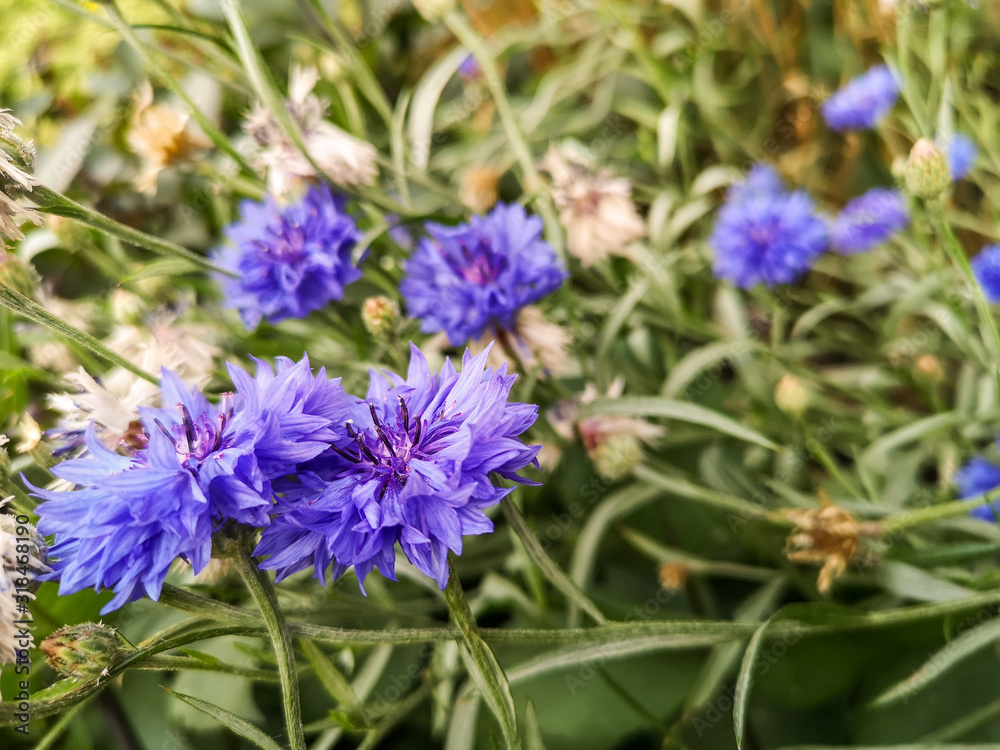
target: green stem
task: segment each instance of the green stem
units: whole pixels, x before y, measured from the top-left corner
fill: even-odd
[[[306,746],[302,726],[300,701],[292,640],[288,625],[279,607],[275,589],[267,575],[259,569],[248,551],[242,549],[233,561],[261,612],[276,654],[286,724],[291,750],[305,750]]]
[[[131,244],[162,255],[181,258],[204,269],[232,276],[236,274],[218,267],[206,258],[180,245],[164,240],[131,227],[84,206],[53,190],[44,186],[36,186],[30,194],[32,200],[41,212],[68,218],[75,220]]]
[[[443,20],[462,45],[469,49],[482,70],[484,79],[496,106],[497,110],[515,156],[521,167],[523,183],[526,192],[537,195],[538,210],[544,217],[547,229],[546,237],[562,255],[563,248],[558,217],[550,197],[543,189],[543,184],[526,138],[508,97],[493,53],[486,42],[469,24],[461,12],[454,10],[447,13]]]
[[[15,290],[0,284],[0,305],[9,308],[18,315],[50,328],[84,347],[104,359],[154,384],[159,385],[159,378],[143,370],[114,352],[93,336],[70,325],[48,311],[36,302],[26,297]]]
[[[995,490],[975,499],[965,499],[910,511],[884,519],[884,534],[892,535],[909,528],[926,523],[951,517],[965,515],[970,511],[1000,499],[1000,490]]]

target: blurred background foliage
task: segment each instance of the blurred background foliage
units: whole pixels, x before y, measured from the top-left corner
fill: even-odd
[[[785,604],[817,631],[765,638],[755,658],[744,748],[766,750],[799,746],[928,746],[934,742],[1000,743],[1000,652],[997,647],[1000,534],[995,526],[958,515],[867,541],[828,595],[817,591],[815,566],[792,564],[784,551],[791,524],[732,508],[818,508],[821,495],[861,519],[875,519],[954,500],[951,478],[965,459],[990,448],[1000,416],[997,367],[979,332],[970,292],[949,264],[928,216],[915,208],[911,228],[877,251],[857,257],[824,256],[803,285],[741,294],[712,280],[707,235],[723,192],[756,161],[767,161],[832,212],[870,186],[893,184],[915,138],[945,129],[966,131],[982,149],[973,178],[954,186],[946,216],[970,256],[997,237],[1000,173],[1000,6],[991,2],[880,3],[875,0],[547,0],[493,3],[465,0],[472,26],[492,41],[534,156],[556,139],[576,139],[603,165],[630,179],[649,228],[642,258],[580,268],[552,307],[573,338],[574,369],[558,383],[525,379],[515,397],[548,408],[592,382],[602,394],[620,377],[628,395],[658,399],[663,406],[634,412],[668,426],[667,433],[625,477],[599,476],[583,447],[570,441],[542,487],[519,490],[515,497],[547,550],[613,621],[719,620],[748,623],[740,641],[710,646],[671,645],[532,668],[547,646],[496,643],[521,713],[531,701],[546,748],[733,748],[736,681],[747,638]],[[136,91],[149,73],[97,2],[0,2],[0,101],[21,119],[39,148],[38,175],[85,205],[201,252],[215,246],[241,198],[261,196],[262,183],[219,152],[162,176],[155,197],[133,189],[139,163],[125,143]],[[441,73],[458,67],[453,36],[399,1],[321,3],[352,41],[392,107],[387,121],[308,2],[244,1],[254,39],[280,88],[293,61],[317,65],[334,123],[373,142],[387,159],[383,183],[412,209],[402,226],[418,231],[424,218],[453,221],[469,213],[461,202],[463,170],[474,164],[497,169],[501,200],[523,198],[510,145],[483,83]],[[119,322],[166,310],[192,323],[212,323],[229,358],[308,354],[344,375],[347,390],[357,390],[371,362],[399,368],[413,324],[388,343],[371,339],[357,310],[372,293],[394,294],[405,249],[383,232],[374,233],[366,276],[325,317],[244,334],[234,317],[220,316],[211,280],[68,221],[49,219],[18,247],[66,318],[101,338]],[[303,668],[303,702],[315,747],[489,747],[493,725],[483,709],[469,717],[453,645],[321,648],[368,708],[360,711],[331,698],[313,669]],[[249,748],[158,686],[204,698],[280,734],[277,685],[204,672],[130,672],[72,714],[34,720],[31,739],[0,728],[3,747],[31,747],[51,730],[49,748]],[[121,2],[143,43],[222,131],[235,136],[253,96],[225,25],[210,0]],[[590,624],[539,573],[505,523],[493,535],[469,540],[459,569],[482,627],[553,628]],[[425,581],[370,579],[367,599],[349,578],[326,589],[296,575],[281,590],[292,616],[330,625],[373,629],[444,625],[447,611]],[[105,367],[91,355],[0,309],[0,429],[24,441],[26,413],[48,428],[44,394],[58,390],[67,362],[99,374]],[[874,132],[840,135],[824,128],[818,106],[832,90],[883,58],[903,71],[906,102]],[[108,594],[59,598],[49,583],[33,607],[39,641],[60,624],[95,620]],[[145,600],[107,618],[135,644],[183,616]],[[222,639],[197,645],[198,651],[242,667],[272,666],[268,645],[259,639]],[[667,401],[697,402],[763,436],[758,442],[670,416]],[[399,151],[404,127],[429,134],[429,180]],[[43,444],[27,448],[14,464],[38,482],[52,461]],[[802,409],[779,408],[774,389],[791,373],[809,396]],[[238,585],[226,579],[195,587],[224,601],[243,602]],[[923,677],[903,700],[875,701],[924,664]],[[35,692],[56,680],[35,651],[31,682]],[[363,230],[377,226],[385,213],[362,197]],[[978,647],[957,653],[945,645],[975,631]],[[14,674],[3,671],[3,695],[16,694]],[[534,439],[559,442],[543,423]]]

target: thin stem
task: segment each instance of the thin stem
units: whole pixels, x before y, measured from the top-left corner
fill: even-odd
[[[242,550],[233,560],[245,584],[259,607],[274,648],[277,661],[287,732],[292,750],[305,750],[306,746],[302,726],[300,701],[291,634],[278,604],[276,592],[267,574],[260,570],[248,551]]]
[[[543,184],[526,138],[508,97],[493,53],[486,42],[469,24],[461,12],[454,10],[444,16],[444,22],[461,43],[470,50],[480,67],[515,156],[521,168],[525,191],[537,195],[538,211],[545,218],[547,239],[562,253],[562,238],[559,229],[560,224],[550,197],[543,189]]]
[[[994,365],[1000,368],[1000,334],[982,289],[975,277],[968,259],[963,249],[954,234],[945,216],[943,206],[940,200],[928,201],[927,207],[938,230],[941,234],[946,252],[964,275],[973,288],[974,300],[980,320],[981,325],[987,329],[988,335],[987,345],[992,355]]]
[[[237,276],[232,272],[218,267],[206,258],[182,246],[145,233],[84,206],[45,186],[36,186],[30,194],[32,200],[42,212],[73,219],[126,242],[162,255],[182,258],[204,269],[232,276]]]

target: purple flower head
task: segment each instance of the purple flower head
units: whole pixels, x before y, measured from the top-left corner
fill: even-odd
[[[978,149],[974,141],[962,133],[957,133],[943,143],[939,139],[938,146],[945,152],[949,167],[952,180],[956,181],[965,178],[971,170],[978,156]]]
[[[225,232],[231,244],[213,251],[212,258],[220,266],[235,273],[236,278],[219,276],[228,307],[238,309],[245,326],[253,330],[264,317],[272,323],[289,318],[303,318],[311,312],[343,297],[345,287],[363,275],[351,260],[351,253],[360,235],[353,219],[344,212],[345,199],[333,195],[326,185],[312,187],[299,202],[282,207],[270,196],[262,203],[243,201],[240,206],[241,220],[229,226]]]
[[[985,298],[992,303],[1000,303],[1000,243],[984,247],[970,262],[974,275],[982,290]]]
[[[425,333],[445,332],[453,346],[482,336],[489,328],[511,330],[521,308],[535,302],[560,287],[567,275],[551,246],[541,238],[542,219],[527,215],[522,206],[499,203],[487,216],[474,216],[468,224],[450,227],[429,223],[426,228],[431,237],[422,239],[408,263],[400,288],[410,315],[422,320],[421,330]]]
[[[906,226],[909,219],[903,196],[899,191],[883,188],[874,188],[847,203],[831,225],[831,243],[837,251],[850,254],[863,252],[871,249],[884,242],[896,232]]]
[[[278,580],[311,566],[322,583],[329,566],[335,579],[353,565],[361,584],[376,565],[382,574],[394,580],[395,544],[399,544],[410,562],[445,588],[448,550],[461,554],[463,535],[490,533],[494,526],[482,511],[500,502],[512,489],[496,486],[490,479],[491,472],[518,483],[531,483],[516,474],[534,461],[541,446],[526,446],[519,438],[537,418],[537,406],[507,401],[515,376],[485,367],[488,350],[474,358],[466,351],[461,373],[448,360],[439,373],[432,373],[421,351],[411,344],[411,361],[406,380],[392,373],[372,373],[366,399],[355,399],[344,433],[326,453],[300,467],[295,480],[284,483],[275,518],[265,530],[255,554],[272,556],[260,566],[276,570]]]
[[[815,213],[812,201],[804,191],[784,192],[774,190],[781,183],[761,172],[759,176],[730,191],[709,240],[714,252],[714,272],[716,277],[726,279],[743,288],[751,288],[759,282],[771,287],[796,280],[810,268],[815,259],[827,249],[829,241],[826,225]]]
[[[955,475],[955,481],[959,489],[959,498],[964,499],[976,499],[1000,487],[1000,466],[979,457],[975,457]],[[1000,500],[988,505],[979,507],[970,511],[970,515],[985,521],[996,521],[992,507],[1000,511]]]
[[[884,65],[877,65],[853,80],[830,97],[823,104],[821,110],[828,125],[835,130],[864,129],[874,127],[892,108],[898,96],[900,89],[899,83],[892,71]]]
[[[176,405],[165,409],[141,409],[146,445],[131,457],[121,456],[102,445],[91,424],[87,437],[88,455],[63,462],[52,470],[56,476],[79,486],[72,492],[31,489],[45,501],[38,507],[40,531],[56,535],[54,577],[61,581],[60,593],[67,594],[87,588],[113,588],[117,594],[102,610],[103,614],[145,595],[157,600],[170,564],[181,556],[199,572],[210,559],[212,530],[228,519],[255,526],[266,525],[272,504],[271,484],[259,469],[254,453],[255,435],[241,414],[232,395],[224,397],[220,406],[211,405],[199,391],[187,389],[175,374],[163,370],[163,402]]]

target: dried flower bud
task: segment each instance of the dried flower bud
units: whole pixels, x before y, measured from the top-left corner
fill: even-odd
[[[618,433],[608,436],[589,453],[597,472],[601,477],[610,481],[615,481],[628,477],[640,462],[642,458],[641,444],[637,438],[630,435]]]
[[[930,383],[939,383],[944,377],[944,373],[942,365],[939,359],[935,356],[931,354],[924,354],[917,359],[914,365],[914,373],[917,378]]]
[[[394,330],[398,324],[400,313],[398,304],[384,296],[378,296],[366,299],[362,307],[362,321],[367,331],[376,338],[384,338]]]
[[[75,679],[87,679],[107,675],[109,670],[135,651],[116,631],[101,624],[86,623],[60,628],[42,642],[41,648],[49,665],[63,675]]]
[[[659,578],[661,586],[667,591],[672,592],[676,592],[683,589],[691,572],[690,566],[681,562],[668,562],[661,565],[659,569]]]
[[[786,374],[779,382],[776,388],[774,398],[776,404],[780,410],[795,418],[800,418],[808,406],[810,398],[809,392],[798,378],[790,374]]]
[[[923,138],[917,141],[912,148],[906,165],[905,174],[906,186],[910,193],[918,197],[926,199],[938,197],[948,186],[951,182],[950,169],[946,158],[931,140]]]
[[[16,254],[0,249],[0,286],[6,286],[27,297],[33,297],[40,281],[40,277],[31,265],[22,261]]]

